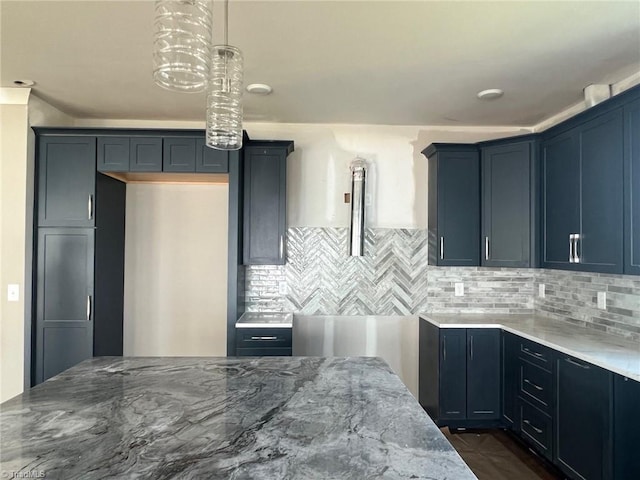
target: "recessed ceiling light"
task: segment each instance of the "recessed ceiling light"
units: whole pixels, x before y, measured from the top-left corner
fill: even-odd
[[[35,82],[31,80],[26,79],[22,79],[20,80],[14,80],[13,83],[15,86],[20,87],[30,87],[36,84],[35,83]]]
[[[254,83],[255,84],[251,84],[246,87],[247,92],[260,95],[267,95],[271,93],[273,88],[266,84]]]
[[[488,89],[478,92],[477,97],[481,99],[487,100],[491,100],[499,98],[504,94],[503,90],[495,88],[496,89]]]

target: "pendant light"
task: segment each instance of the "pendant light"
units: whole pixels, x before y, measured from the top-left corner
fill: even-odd
[[[224,44],[211,46],[211,64],[207,92],[206,131],[206,145],[212,148],[223,150],[237,150],[242,148],[242,121],[243,109],[242,105],[243,83],[243,57],[241,51],[237,48],[228,44],[228,0],[224,1]]]
[[[200,92],[206,89],[210,66],[210,43],[212,35],[213,16],[210,0],[156,0],[155,5],[155,27],[153,61],[153,74],[155,82],[160,86],[170,90],[182,92]]]

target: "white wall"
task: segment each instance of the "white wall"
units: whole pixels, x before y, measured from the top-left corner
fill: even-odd
[[[28,90],[3,89],[0,105],[0,279],[0,402],[23,392],[24,366],[24,330],[26,306],[30,304],[24,293],[29,277],[25,271],[27,251],[27,210],[28,138]],[[17,284],[20,292],[19,302],[9,302],[7,296],[7,288],[9,284]]]
[[[127,188],[126,213],[124,323],[124,355],[141,356],[190,356],[201,355],[226,356],[228,185],[128,184]]]

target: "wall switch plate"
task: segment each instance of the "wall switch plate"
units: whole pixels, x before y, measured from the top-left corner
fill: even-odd
[[[286,282],[287,281],[282,281],[278,283],[278,291],[280,295],[287,295],[288,293],[288,286]]]
[[[540,298],[545,298],[546,294],[546,289],[545,284],[539,284],[538,294]]]
[[[606,310],[606,292],[597,292],[597,305],[598,309]]]
[[[454,284],[455,290],[455,296],[464,296],[464,284],[460,282]]]
[[[8,285],[7,296],[7,300],[11,302],[18,302],[19,300],[19,284],[10,284]]]

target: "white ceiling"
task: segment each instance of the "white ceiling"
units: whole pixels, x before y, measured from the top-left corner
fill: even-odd
[[[534,125],[582,99],[582,88],[593,83],[614,83],[640,70],[640,1],[467,2],[401,1],[253,1],[231,0],[229,40],[245,54],[245,84],[258,82],[271,84],[275,92],[267,97],[245,95],[245,117],[246,121],[408,125]],[[152,83],[151,65],[154,1],[61,1],[1,0],[0,85],[11,86],[14,79],[35,79],[35,94],[73,116],[86,118],[204,120],[204,94],[183,94],[166,91]],[[496,87],[506,90],[503,98],[492,103],[476,99],[479,90]],[[217,39],[222,39],[222,5],[218,0],[215,6]]]

